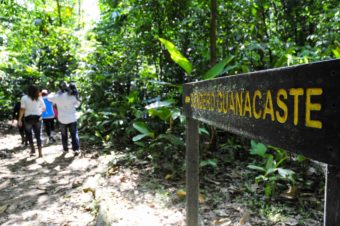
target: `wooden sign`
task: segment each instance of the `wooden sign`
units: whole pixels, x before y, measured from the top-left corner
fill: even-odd
[[[338,193],[340,188],[340,73],[340,59],[256,72],[185,84],[183,97],[184,111],[187,118],[186,147],[187,226],[198,226],[199,162],[199,145],[198,120],[230,132],[296,153],[300,153],[310,158],[329,164],[326,169],[324,226],[340,225],[340,199]]]
[[[338,147],[340,139],[340,60],[331,60],[322,62],[263,71],[220,78],[213,80],[184,84],[184,111],[186,116],[206,123],[236,134],[257,140],[283,149],[302,154],[310,158],[326,163],[340,165],[340,151]]]

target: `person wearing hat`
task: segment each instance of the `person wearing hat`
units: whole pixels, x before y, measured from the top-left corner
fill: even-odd
[[[47,99],[48,91],[49,90],[43,89],[41,93],[43,98],[44,104],[45,102],[46,109],[42,114],[43,123],[45,128],[46,133],[49,140],[49,143],[55,142],[55,139],[53,138],[52,133],[54,133],[54,119],[55,117],[53,107],[53,103],[51,102]]]

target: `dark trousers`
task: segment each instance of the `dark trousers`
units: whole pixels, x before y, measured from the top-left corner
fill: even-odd
[[[54,131],[54,118],[49,118],[51,119],[43,119],[43,121],[46,133],[49,138],[51,137],[51,132]]]
[[[25,124],[23,119],[23,126],[19,127],[18,128],[21,138],[22,142],[23,145],[25,143],[27,146],[27,143],[25,131]]]
[[[32,128],[35,135],[35,139],[36,137],[38,147],[41,147],[41,121],[39,120],[34,122],[34,121],[25,120],[25,124],[24,124],[26,136],[26,138],[28,141],[30,145],[30,146],[34,146],[32,132]]]
[[[77,122],[72,122],[74,123],[65,124],[59,123],[59,125],[62,137],[62,141],[63,149],[64,151],[68,151],[68,132],[69,130],[70,134],[72,141],[72,150],[75,151],[79,150],[80,146],[79,145],[79,140],[77,126]]]

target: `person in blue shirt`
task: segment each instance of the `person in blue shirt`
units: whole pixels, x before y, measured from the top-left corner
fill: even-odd
[[[54,134],[54,119],[55,117],[53,109],[53,103],[51,102],[47,99],[48,92],[45,88],[41,93],[43,98],[44,104],[45,102],[46,109],[42,114],[43,123],[45,128],[46,133],[49,140],[49,143],[55,142],[55,140],[52,135],[53,132]]]

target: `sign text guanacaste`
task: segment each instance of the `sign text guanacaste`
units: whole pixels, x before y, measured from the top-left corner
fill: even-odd
[[[331,60],[310,64],[251,73],[224,77],[213,80],[184,84],[184,109],[185,115],[234,133],[258,140],[294,152],[301,153],[316,160],[331,164],[340,164],[340,150],[337,145],[340,139],[340,115],[335,114],[340,111],[340,60]]]

